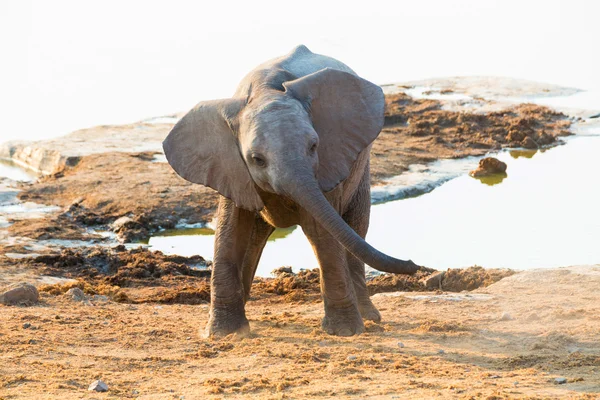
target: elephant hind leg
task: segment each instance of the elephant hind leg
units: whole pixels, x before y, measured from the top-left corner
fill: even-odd
[[[244,300],[246,303],[249,298],[252,284],[261,255],[269,237],[276,228],[265,222],[260,216],[256,215],[249,242],[244,257],[242,265],[242,280],[244,288]]]

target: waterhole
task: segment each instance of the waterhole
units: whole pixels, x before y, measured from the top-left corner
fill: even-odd
[[[417,263],[438,269],[455,268],[479,265],[489,268],[526,269],[600,263],[600,148],[600,136],[571,137],[565,145],[542,151],[526,150],[503,151],[494,156],[508,164],[507,177],[495,177],[479,180],[462,173],[452,180],[440,180],[441,185],[429,192],[421,195],[374,205],[371,210],[371,221],[367,241],[380,250],[398,258],[411,259]],[[273,269],[283,266],[290,266],[295,270],[318,267],[311,248],[300,227],[275,231],[265,248],[257,272],[258,276],[268,276]],[[171,254],[190,255],[199,254],[211,260],[213,252],[214,232],[206,227],[199,230],[179,230],[162,233],[149,239],[152,249]],[[422,169],[423,179],[428,179],[427,167]]]

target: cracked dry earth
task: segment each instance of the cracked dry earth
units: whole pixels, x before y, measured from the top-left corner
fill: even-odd
[[[341,338],[325,335],[321,329],[322,305],[319,299],[295,301],[286,296],[262,294],[248,303],[247,310],[253,333],[247,338],[228,337],[220,340],[203,339],[198,333],[208,320],[208,304],[126,304],[93,297],[87,302],[76,302],[65,295],[42,291],[42,303],[29,307],[0,306],[0,399],[24,398],[53,399],[76,398],[206,399],[243,398],[277,399],[286,398],[365,398],[544,399],[549,398],[600,399],[600,292],[600,265],[522,272],[505,278],[485,288],[459,293],[429,292],[393,292],[375,294],[372,299],[383,315],[382,324],[367,323],[367,332],[357,337]],[[87,392],[88,384],[99,378],[109,385],[108,393]],[[566,384],[557,384],[555,378],[566,378]]]

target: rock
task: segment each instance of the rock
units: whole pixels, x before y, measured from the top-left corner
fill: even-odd
[[[36,287],[28,283],[23,282],[8,286],[7,288],[0,292],[0,303],[7,305],[15,305],[19,304],[28,305],[37,303],[39,300],[39,293]]]
[[[443,355],[447,352],[444,351],[446,350],[440,349],[437,351],[438,354]]]
[[[293,275],[293,272],[292,267],[285,267],[285,266],[273,270],[271,273],[273,276],[278,277],[284,277],[288,275]]]
[[[73,301],[77,301],[79,302],[84,301],[86,300],[86,296],[82,290],[79,288],[75,287],[70,289],[65,293],[65,296],[70,297]]]
[[[420,281],[423,285],[426,288],[431,290],[442,289],[442,283],[445,273],[445,271],[437,271],[432,274],[424,278]]]
[[[356,356],[352,355],[351,355],[347,357],[347,361],[354,361],[358,358]]]
[[[487,157],[480,160],[477,169],[470,172],[470,175],[474,177],[480,177],[493,175],[498,174],[506,174],[507,164],[493,157]]]
[[[88,388],[89,391],[103,392],[107,392],[108,391],[108,387],[107,384],[100,380],[95,380],[97,381],[92,382]]]
[[[560,385],[565,384],[567,383],[567,379],[563,377],[559,377],[554,379],[555,384],[559,384]]]
[[[100,302],[107,302],[110,300],[108,296],[102,295],[94,295],[92,298],[93,301]]]
[[[508,321],[513,319],[513,318],[509,313],[505,312],[501,314],[500,320],[503,321]]]
[[[131,218],[127,216],[124,216],[119,218],[112,223],[111,227],[114,232],[118,232],[123,227],[127,224],[131,224],[135,221]]]
[[[530,137],[526,137],[521,143],[521,146],[527,149],[535,149],[539,148],[538,144]]]
[[[86,199],[83,197],[79,197],[72,201],[71,206],[78,206]]]
[[[397,344],[399,348],[404,348],[405,347],[403,343],[402,342],[398,342]]]
[[[32,325],[29,323],[24,323],[22,326],[23,329],[27,329],[31,327]]]

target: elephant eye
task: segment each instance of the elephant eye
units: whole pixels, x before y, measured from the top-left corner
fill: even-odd
[[[266,161],[265,160],[261,155],[257,154],[252,154],[251,157],[252,160],[255,165],[259,167],[263,167],[266,165]]]
[[[314,154],[316,152],[317,148],[317,144],[316,142],[314,143],[310,146],[309,151],[310,154]]]

